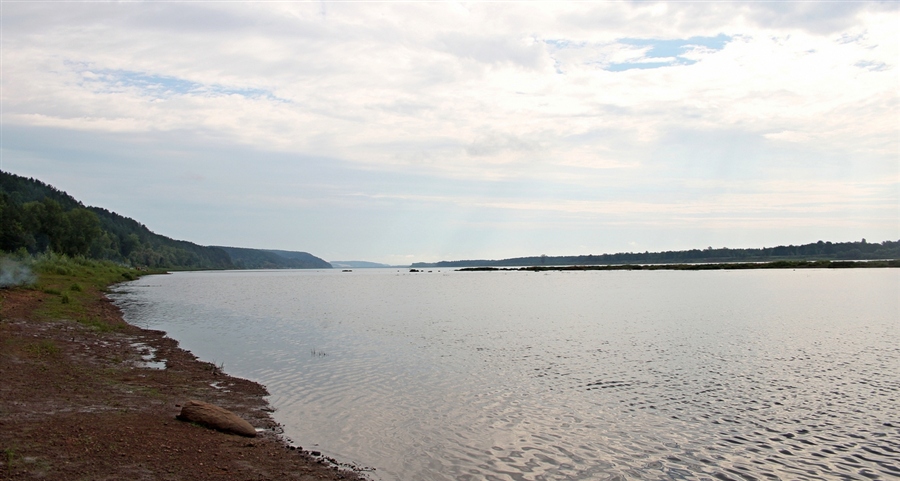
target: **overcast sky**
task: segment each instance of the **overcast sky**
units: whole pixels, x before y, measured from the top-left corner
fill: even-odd
[[[327,260],[366,260],[398,264],[422,261],[721,247],[756,247],[830,240],[900,240],[900,33],[898,2],[572,2],[451,3],[447,2],[29,2],[0,2],[2,29],[2,170],[44,180],[83,201],[137,219],[159,234],[204,244],[308,251]]]

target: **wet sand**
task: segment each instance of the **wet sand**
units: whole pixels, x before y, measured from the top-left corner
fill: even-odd
[[[92,326],[64,319],[41,319],[35,312],[43,303],[58,302],[58,298],[36,290],[0,289],[0,480],[52,479],[83,480],[356,480],[365,479],[355,467],[335,464],[315,452],[291,445],[279,435],[280,428],[271,416],[264,386],[222,373],[215,365],[199,360],[160,331],[145,330],[125,323],[118,308],[98,292],[87,307],[92,318],[102,320]],[[191,398],[216,404],[241,416],[257,428],[258,437],[248,438],[226,434],[175,419],[181,404]]]

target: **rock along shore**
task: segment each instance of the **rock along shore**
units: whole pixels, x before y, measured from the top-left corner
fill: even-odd
[[[36,314],[44,303],[59,302],[54,296],[32,289],[0,289],[0,480],[55,479],[78,480],[365,480],[352,466],[338,466],[299,447],[291,446],[279,436],[280,428],[270,415],[266,389],[257,383],[227,375],[212,364],[199,360],[160,331],[145,330],[125,323],[118,308],[98,291],[87,307],[94,321],[88,324],[62,319],[46,319]],[[250,438],[215,431],[197,424],[175,420],[183,404],[191,399],[203,400],[231,411],[250,423],[258,431],[258,437]]]

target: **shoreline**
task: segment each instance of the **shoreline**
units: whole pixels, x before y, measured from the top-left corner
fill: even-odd
[[[0,407],[0,480],[49,479],[141,479],[186,480],[234,479],[259,480],[365,480],[360,467],[347,465],[291,444],[281,434],[280,425],[272,418],[266,388],[258,383],[228,375],[213,364],[200,360],[163,332],[139,328],[125,322],[120,309],[100,290],[85,292],[83,307],[89,314],[90,322],[46,316],[46,306],[64,302],[59,296],[32,288],[0,289]],[[175,419],[181,404],[191,399],[210,402],[236,413],[256,428],[257,438],[247,438],[223,433]]]

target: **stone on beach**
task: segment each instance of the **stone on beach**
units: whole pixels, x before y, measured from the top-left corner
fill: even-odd
[[[209,403],[193,400],[191,400],[183,404],[181,412],[176,418],[183,421],[192,422],[206,426],[223,432],[235,434],[247,437],[256,437],[257,434],[255,428],[245,420],[233,413],[221,407]]]

